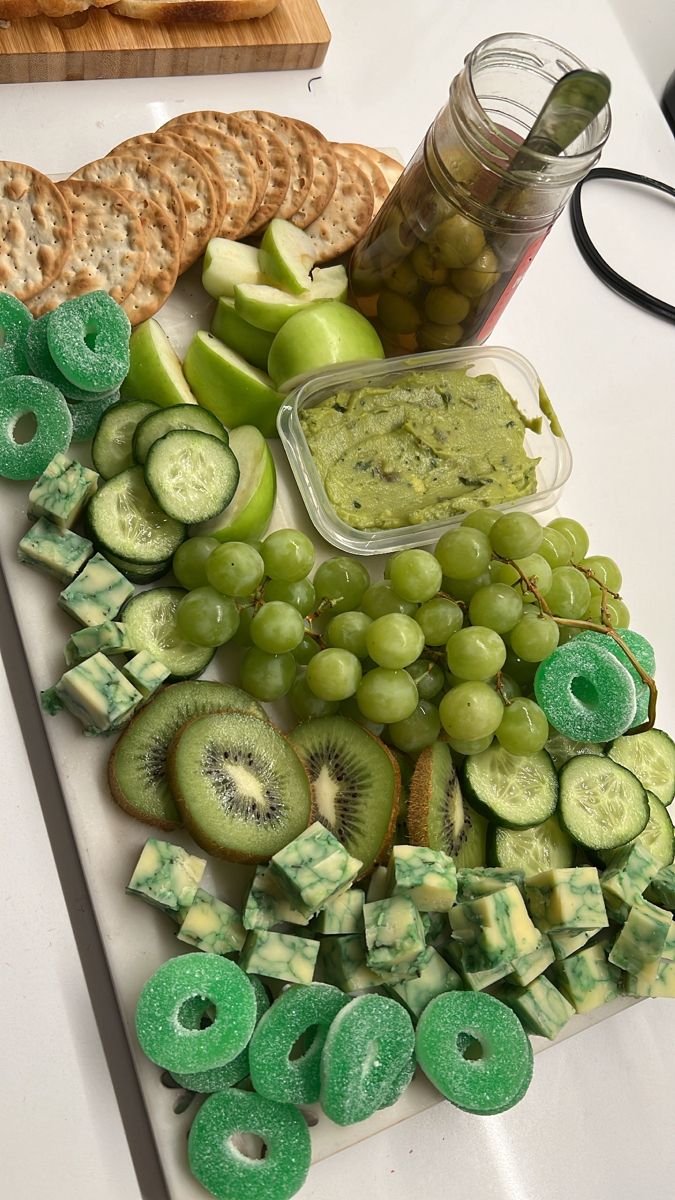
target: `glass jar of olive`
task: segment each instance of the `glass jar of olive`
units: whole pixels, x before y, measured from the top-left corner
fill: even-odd
[[[522,34],[506,34],[487,39],[469,54],[462,70],[452,82],[448,99],[368,231],[353,251],[350,266],[351,294],[358,308],[374,322],[389,354],[440,349],[485,341],[576,184],[597,162],[611,126],[608,105],[559,157],[521,146],[555,82],[568,72],[585,66],[565,49],[547,40]]]

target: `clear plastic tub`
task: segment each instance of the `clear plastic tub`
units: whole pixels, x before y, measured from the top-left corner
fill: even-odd
[[[527,455],[539,459],[536,490],[533,494],[495,507],[505,512],[515,508],[532,512],[542,511],[554,506],[571,471],[572,460],[569,446],[550,407],[541,381],[533,366],[519,353],[505,348],[489,346],[437,351],[365,363],[353,363],[327,369],[300,382],[286,399],[278,415],[278,430],[299,489],[312,523],[324,539],[340,550],[363,555],[394,552],[406,548],[435,542],[444,530],[461,522],[462,514],[444,520],[383,530],[355,530],[338,516],[329,499],[313,459],[299,419],[299,413],[338,391],[349,391],[370,385],[394,384],[411,373],[437,371],[442,368],[465,369],[472,375],[494,374],[517,403],[526,419],[541,418],[540,432],[526,429],[524,443]]]

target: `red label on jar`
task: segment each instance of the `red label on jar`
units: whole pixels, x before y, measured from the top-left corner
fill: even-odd
[[[516,289],[551,229],[549,229],[542,235],[540,239],[532,244],[514,271],[494,308],[488,313],[486,321],[475,336],[475,341],[480,344],[489,337]]]

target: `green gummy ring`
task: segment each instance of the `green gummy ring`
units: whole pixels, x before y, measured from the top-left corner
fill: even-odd
[[[9,293],[0,293],[0,380],[11,376],[29,374],[29,368],[24,349],[26,334],[33,322],[32,314],[23,303]]]
[[[197,1179],[217,1200],[282,1200],[289,1200],[302,1186],[308,1174],[311,1158],[310,1134],[304,1117],[295,1107],[258,1096],[255,1092],[228,1089],[210,1096],[199,1109],[190,1130],[188,1145],[189,1166]],[[254,1134],[262,1140],[267,1150],[263,1159],[250,1159],[237,1148],[231,1139],[240,1134]]]
[[[141,1047],[149,1059],[170,1072],[190,1073],[220,1066],[231,1061],[247,1046],[255,1025],[256,1013],[255,992],[246,974],[233,962],[220,956],[198,952],[167,960],[143,986],[136,1010],[136,1033]],[[214,1009],[213,1023],[202,1029],[195,1019],[195,1006],[200,1001],[202,1014],[208,1005]]]
[[[622,735],[631,725],[635,717],[637,701],[635,685],[629,673],[618,658],[600,646],[580,637],[561,645],[538,666],[534,682],[535,697],[550,723],[561,733],[576,740],[603,743]]]
[[[202,1094],[215,1092],[233,1086],[249,1076],[249,1050],[247,1046],[239,1055],[230,1062],[204,1071],[185,1074],[172,1073],[173,1078],[177,1084],[190,1091]],[[270,1000],[266,989],[258,976],[249,974],[248,978],[254,989],[256,1006],[256,1023],[270,1007]],[[199,1015],[203,1014],[203,1003]]]
[[[52,358],[48,344],[47,329],[52,313],[48,313],[32,322],[26,333],[25,340],[25,353],[29,368],[32,373],[57,387],[68,400],[76,402],[91,402],[103,397],[77,387],[58,369]],[[115,394],[109,390],[102,394],[107,396]]]
[[[614,656],[625,668],[633,680],[636,690],[636,712],[632,726],[640,724],[647,720],[650,694],[648,687],[617,642],[611,636],[587,629],[578,635],[580,642],[591,642]],[[616,629],[617,633],[636,658],[645,672],[653,677],[655,672],[656,664],[654,649],[645,637],[630,629]]]
[[[68,450],[72,433],[72,419],[66,403],[60,392],[51,384],[28,375],[8,377],[0,382],[0,476],[16,480],[31,480],[40,476],[55,454]],[[36,419],[36,431],[31,441],[20,443],[14,440],[14,431],[21,417],[31,414]]]
[[[373,993],[359,996],[348,1002],[338,1013],[331,1024],[321,1057],[321,1104],[327,1116],[337,1124],[344,1126],[365,1120],[376,1111],[394,1103],[410,1081],[415,1038],[412,1022],[407,1012],[397,1001]]]
[[[249,1047],[250,1076],[254,1088],[259,1094],[269,1098],[296,1104],[312,1103],[319,1100],[321,1055],[330,1026],[340,1010],[349,1002],[349,997],[332,985],[317,982],[310,985],[293,986],[281,994],[257,1026]],[[291,1059],[290,1055],[297,1040],[311,1031],[313,1035],[303,1054],[298,1058]]]
[[[77,442],[91,439],[96,435],[101,418],[108,408],[119,402],[121,392],[117,390],[99,397],[92,396],[87,400],[76,403],[68,404],[73,423],[72,441]]]
[[[515,1105],[525,1094],[532,1078],[533,1056],[531,1044],[515,1014],[496,998],[484,992],[453,992],[442,994],[431,1001],[424,1010],[417,1025],[416,1042],[417,1061],[433,1085],[457,1107],[480,1116],[498,1114]],[[479,1057],[464,1057],[475,1042]]]
[[[50,314],[47,324],[47,338],[50,353],[58,369],[77,387],[90,392],[103,392],[118,388],[129,372],[129,341],[131,326],[128,317],[116,302],[104,291],[95,291],[65,302]]]

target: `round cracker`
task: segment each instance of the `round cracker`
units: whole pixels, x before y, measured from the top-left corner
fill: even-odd
[[[369,226],[374,208],[374,195],[368,176],[351,160],[337,153],[338,167],[338,177],[333,196],[322,213],[305,231],[314,242],[316,249],[316,263],[330,261],[351,250]]]
[[[294,118],[295,123],[300,126],[308,139],[313,156],[314,172],[310,190],[301,207],[290,220],[301,228],[306,228],[324,211],[334,191],[337,180],[338,170],[336,155],[330,144],[320,131],[305,122]]]
[[[352,148],[367,155],[381,171],[384,176],[390,191],[404,170],[404,166],[399,161],[377,149],[359,143],[343,143],[346,150]]]
[[[288,153],[290,161],[290,174],[287,192],[275,215],[277,218],[289,219],[301,208],[310,190],[314,168],[314,162],[308,139],[300,124],[289,118],[263,110],[245,110],[235,114],[245,120],[255,122],[274,133],[280,138]]]
[[[334,151],[353,161],[367,176],[373,189],[374,201],[373,218],[376,214],[389,194],[390,188],[382,171],[372,158],[359,149],[355,144],[331,143]]]
[[[35,317],[57,308],[64,301],[95,290],[106,291],[120,304],[131,291],[142,273],[146,252],[146,244],[141,222],[127,196],[105,185],[87,180],[65,180],[57,185],[70,213],[72,225],[72,246],[61,271],[48,287],[30,300],[28,306]]]
[[[255,176],[251,164],[252,160],[238,141],[222,132],[214,126],[192,124],[175,126],[168,132],[187,136],[210,153],[215,159],[227,193],[225,213],[217,232],[224,237],[235,239],[241,236],[252,213],[256,211],[257,199]]]
[[[277,215],[288,191],[291,173],[291,164],[290,157],[280,137],[270,129],[264,126],[257,126],[259,133],[265,143],[270,174],[266,189],[259,206],[250,219],[242,233],[241,237],[249,237],[265,228],[271,219]]]
[[[11,161],[0,161],[0,291],[7,291],[23,302],[38,294],[58,276],[70,252],[72,241],[71,217],[67,202],[51,179],[29,166]]]
[[[119,191],[130,191],[148,195],[164,208],[175,222],[181,247],[185,239],[187,226],[185,210],[178,188],[171,177],[152,164],[136,157],[131,153],[109,155],[105,158],[93,161],[73,173],[70,178],[80,178],[102,183]]]
[[[255,203],[252,207],[252,212],[260,206],[268,184],[270,170],[266,147],[255,125],[250,122],[244,121],[230,113],[225,113],[214,110],[201,110],[177,116],[161,127],[161,132],[186,125],[195,125],[205,126],[235,140],[247,157],[250,168],[253,172],[255,185]]]
[[[171,130],[147,134],[147,139],[160,145],[177,145],[198,162],[204,170],[214,190],[216,202],[216,209],[215,232],[218,233],[226,216],[228,199],[226,185],[213,154],[189,138]]]
[[[122,306],[133,326],[153,316],[164,303],[173,290],[178,275],[180,246],[175,226],[166,210],[148,196],[135,193],[133,197],[133,204],[142,221],[146,245],[146,255],[141,273],[136,283],[124,300]]]

